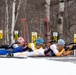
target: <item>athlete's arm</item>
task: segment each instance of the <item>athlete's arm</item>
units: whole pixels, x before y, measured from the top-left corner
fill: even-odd
[[[30,49],[35,50],[35,46],[32,42],[31,47],[32,48]]]
[[[64,53],[65,49],[63,49],[59,52],[57,49],[56,45],[54,44],[50,46],[51,49],[57,57],[59,57]]]

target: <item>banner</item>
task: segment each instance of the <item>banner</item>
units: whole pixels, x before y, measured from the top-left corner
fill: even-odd
[[[14,38],[16,41],[19,36],[19,33],[16,29],[14,32]]]
[[[3,39],[3,30],[0,30],[0,39]]]
[[[52,40],[57,42],[58,40],[58,32],[53,32],[53,36],[52,37],[53,39]]]
[[[37,36],[37,32],[32,32],[31,35],[31,40],[34,44],[36,42]]]
[[[74,34],[74,43],[76,43],[76,34]]]

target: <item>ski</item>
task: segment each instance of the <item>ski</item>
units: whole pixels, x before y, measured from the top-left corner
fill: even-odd
[[[1,58],[12,58],[23,59],[27,59],[27,57],[0,57]]]
[[[17,56],[19,57],[14,56],[10,56],[4,55],[0,55],[0,58],[14,58],[23,59],[27,59],[27,57]]]

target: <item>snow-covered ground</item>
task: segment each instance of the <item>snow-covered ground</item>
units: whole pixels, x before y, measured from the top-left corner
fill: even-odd
[[[62,62],[50,60],[45,59],[41,59],[31,58],[23,59],[9,58],[0,58],[0,75],[76,75],[76,64],[74,64],[70,62]]]

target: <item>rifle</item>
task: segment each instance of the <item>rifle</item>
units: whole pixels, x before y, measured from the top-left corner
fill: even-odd
[[[66,51],[69,50],[76,50],[76,43],[72,42],[73,43],[65,44],[64,48]],[[70,46],[71,46],[71,47],[70,48]]]

